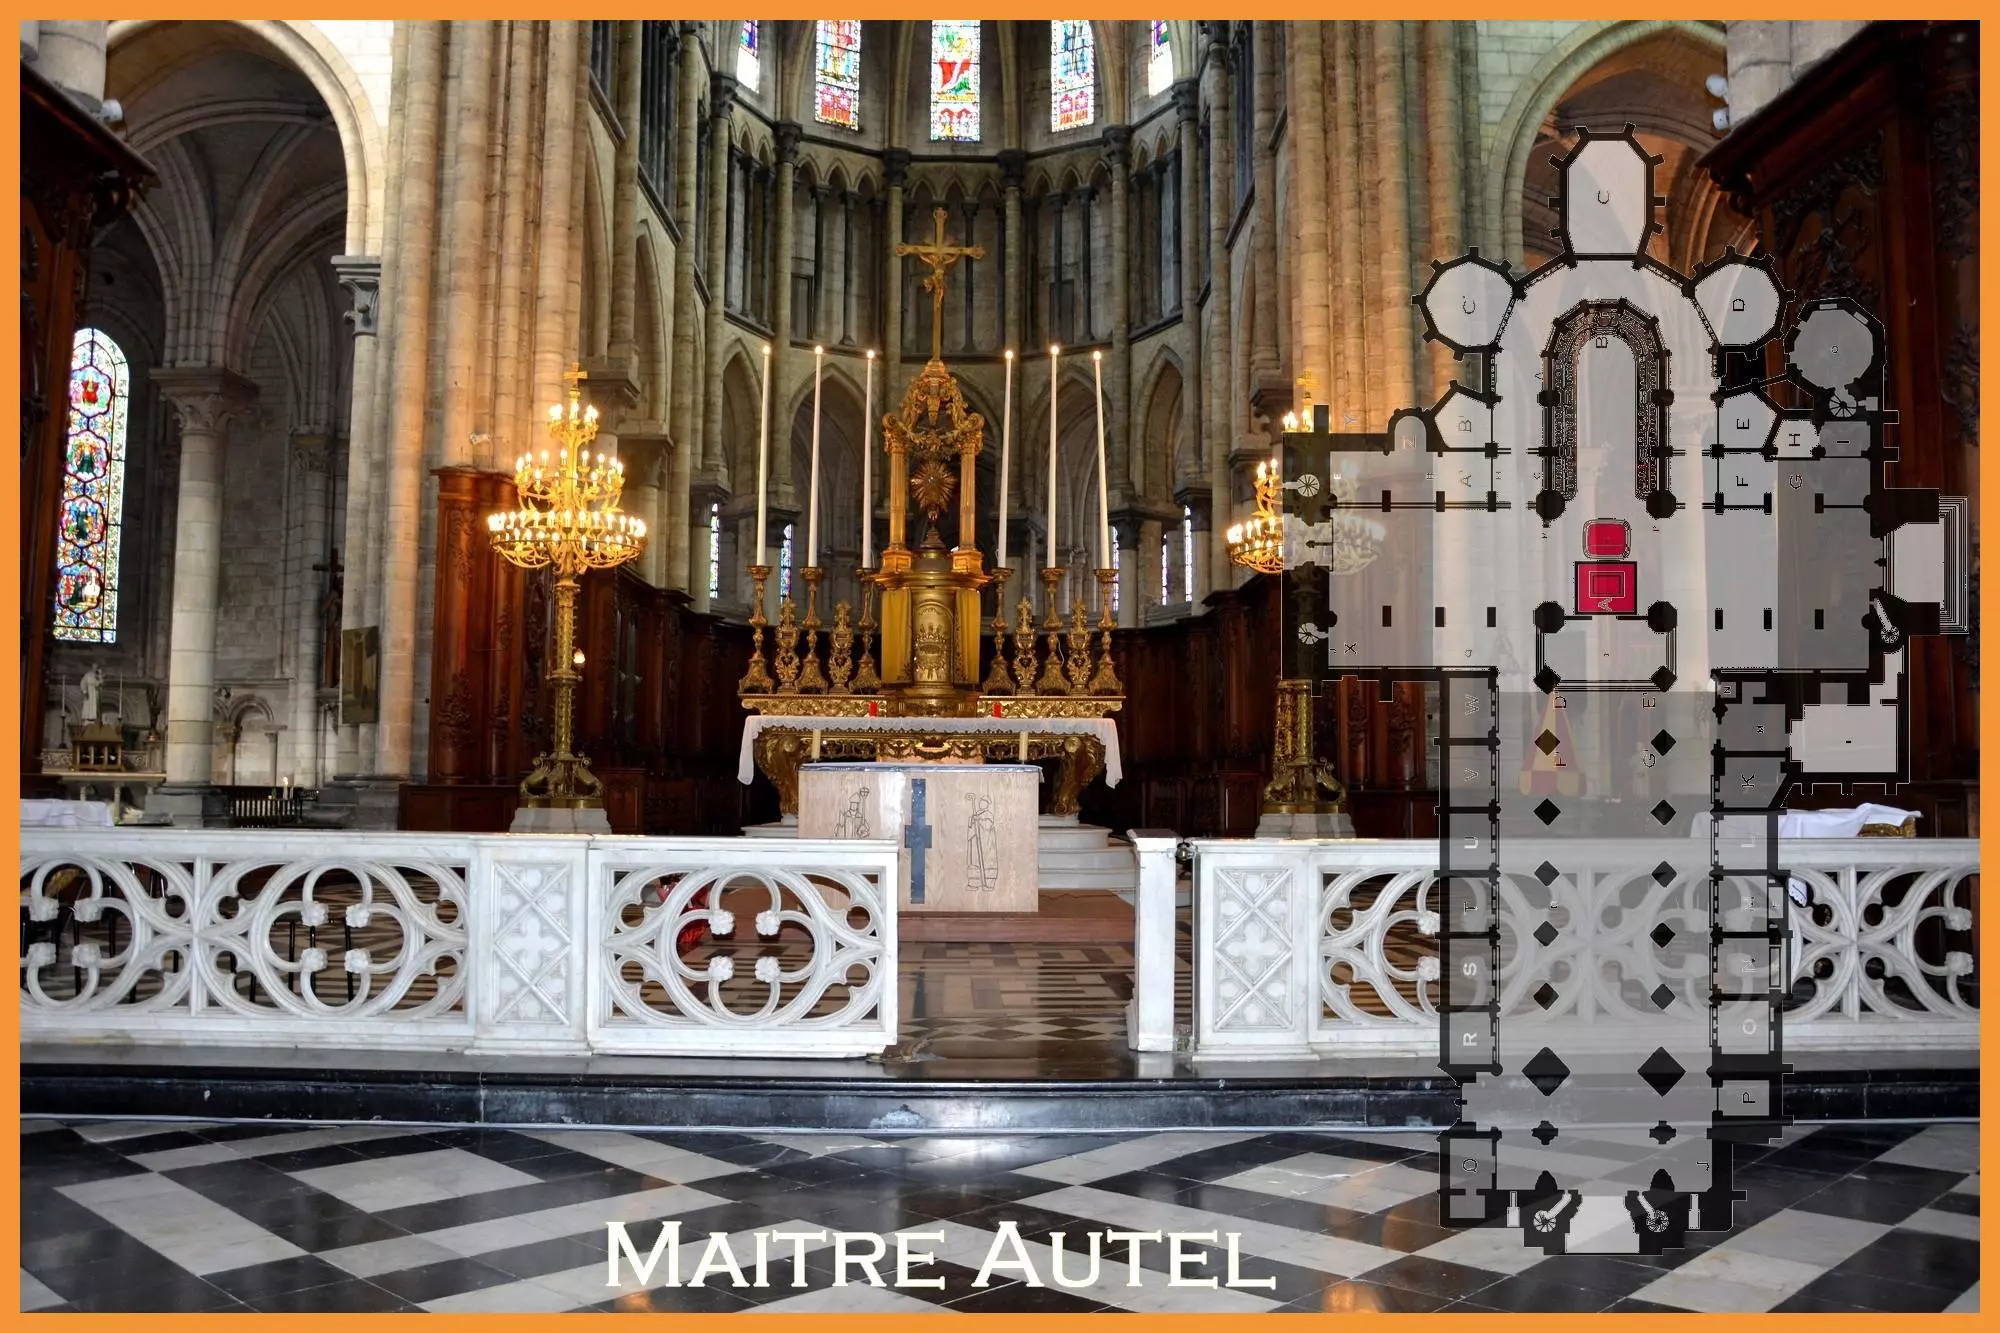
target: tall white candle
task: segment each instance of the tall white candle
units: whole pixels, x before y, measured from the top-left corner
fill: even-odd
[[[807,567],[815,569],[818,565],[817,524],[820,465],[821,411],[821,394],[824,350],[822,345],[814,348],[815,358],[812,435],[808,509],[808,554]]]
[[[1009,348],[1005,353],[1005,386],[1002,441],[1000,463],[997,552],[996,565],[1003,568],[1008,564],[1008,521],[1009,517],[1012,387],[1014,371],[1014,352]]]
[[[1110,541],[1110,528],[1108,516],[1108,482],[1101,366],[1101,352],[1093,352],[1096,406],[1097,446],[1097,469],[1099,485],[1099,569],[1111,568]]]
[[[865,375],[863,469],[861,488],[861,563],[863,568],[872,568],[872,510],[873,504],[872,481],[872,396],[875,353],[871,348],[866,354],[867,362]]]
[[[1057,402],[1059,345],[1050,345],[1051,375],[1049,389],[1049,432],[1047,512],[1045,538],[1049,566],[1053,566],[1057,549],[1056,538],[1057,438]]]
[[[767,511],[767,476],[769,444],[770,366],[771,346],[765,343],[762,348],[762,379],[758,463],[756,545],[755,564],[766,565],[767,540],[766,535]]]

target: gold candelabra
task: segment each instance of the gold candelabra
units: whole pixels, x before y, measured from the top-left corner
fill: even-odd
[[[990,626],[994,642],[992,660],[988,675],[981,688],[982,693],[988,696],[1012,694],[1016,692],[1015,681],[1009,672],[1006,660],[1006,587],[1011,575],[1011,569],[997,566],[992,572],[995,590],[994,616]]]
[[[1047,696],[1062,696],[1070,693],[1069,683],[1065,676],[1062,655],[1062,619],[1058,608],[1057,591],[1063,572],[1059,567],[1045,567],[1041,576],[1044,583],[1046,616],[1042,627],[1046,638],[1046,649],[1040,677],[1036,686],[1036,693]]]
[[[739,693],[769,693],[775,686],[767,667],[763,644],[764,630],[768,622],[764,613],[765,587],[771,570],[768,565],[754,564],[748,568],[754,584],[752,611],[749,621],[753,632],[753,649],[750,662],[745,674],[739,682]]]
[[[491,545],[502,558],[522,569],[551,568],[555,575],[556,642],[553,664],[546,674],[554,695],[554,729],[551,750],[539,756],[519,788],[524,806],[586,808],[601,805],[602,784],[590,770],[587,758],[573,752],[573,696],[585,655],[575,647],[575,606],[579,576],[592,569],[612,569],[641,555],[647,540],[645,522],[620,511],[624,469],[618,459],[587,451],[597,432],[597,410],[580,404],[581,367],[574,367],[565,375],[568,403],[551,406],[548,423],[555,449],[521,454],[514,475],[520,507],[488,516]]]
[[[875,633],[878,627],[874,617],[875,593],[874,570],[862,568],[859,572],[862,595],[862,617],[859,625],[862,641],[862,655],[852,682],[852,689],[856,694],[871,695],[879,691],[882,685],[874,653]]]
[[[1112,652],[1114,621],[1112,606],[1113,592],[1118,574],[1117,569],[1100,569],[1094,572],[1100,585],[1100,647],[1098,661],[1089,685],[1089,692],[1096,695],[1117,695],[1122,693],[1122,685],[1115,671]]]
[[[810,693],[825,693],[829,684],[820,664],[819,645],[821,624],[817,608],[818,587],[824,575],[824,570],[816,566],[809,566],[800,571],[807,585],[806,614],[803,624],[807,646],[797,684],[800,691]]]
[[[1253,516],[1228,528],[1225,534],[1231,561],[1258,572],[1277,573],[1284,569],[1284,533],[1281,513],[1282,471],[1277,459],[1258,464],[1255,484],[1256,510]]]

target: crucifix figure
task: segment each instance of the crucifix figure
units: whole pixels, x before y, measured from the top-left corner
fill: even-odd
[[[576,391],[580,383],[588,378],[587,372],[585,372],[580,363],[573,363],[570,369],[564,372],[561,377],[570,391]]]
[[[951,246],[946,243],[945,230],[947,211],[941,207],[934,210],[934,241],[930,244],[898,244],[895,252],[898,257],[913,256],[929,266],[931,271],[924,281],[923,288],[934,297],[932,361],[941,361],[942,307],[945,271],[960,258],[983,259],[986,252],[982,246]]]
[[[926,866],[927,854],[932,842],[932,830],[927,820],[926,804],[927,786],[925,779],[917,778],[911,782],[911,815],[904,833],[903,844],[910,852],[910,904],[915,905],[924,904],[926,896]]]

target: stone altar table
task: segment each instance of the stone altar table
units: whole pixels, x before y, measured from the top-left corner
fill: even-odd
[[[857,761],[980,764],[984,761],[1055,759],[1060,763],[1050,801],[1051,814],[1075,816],[1082,790],[1101,773],[1108,786],[1116,786],[1123,776],[1115,721],[1107,717],[1040,717],[1012,714],[953,718],[790,715],[775,712],[750,716],[745,721],[739,760],[739,781],[747,785],[759,769],[777,786],[782,815],[800,813],[800,774],[804,765],[827,761]]]
[[[1038,767],[1019,764],[961,764],[807,763],[799,770],[799,837],[804,838],[894,838],[899,845],[898,912],[1035,912],[1038,905]]]

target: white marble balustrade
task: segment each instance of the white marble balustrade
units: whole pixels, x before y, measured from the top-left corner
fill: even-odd
[[[125,829],[22,829],[22,1035],[27,1040],[624,1054],[855,1057],[883,1050],[896,1040],[895,846],[887,841],[669,839]]]
[[[1435,840],[1259,841],[1194,841],[1193,1053],[1198,1060],[1434,1056],[1438,1048],[1438,845]],[[1980,856],[1974,839],[1781,839],[1774,862],[1814,895],[1811,908],[1787,907],[1781,885],[1750,876],[1725,878],[1725,907],[1753,904],[1783,923],[1792,975],[1812,981],[1782,1018],[1784,1050],[1976,1049],[1979,1017],[1971,937]],[[1670,976],[1645,938],[1659,923],[1704,934],[1708,928],[1708,844],[1666,839],[1513,845],[1506,863],[1531,867],[1551,856],[1565,871],[1545,889],[1533,873],[1502,874],[1500,1012],[1518,1030],[1546,1023],[1597,1029],[1586,1038],[1613,1048],[1632,1042],[1657,1011],[1644,998],[1663,984],[1693,1003],[1707,1003],[1705,964]],[[1171,935],[1146,924],[1172,921],[1174,840],[1142,837],[1138,976],[1131,1044],[1137,1050],[1159,1049],[1174,969],[1147,954],[1171,947]],[[1593,984],[1561,987],[1563,999],[1545,1011],[1529,994],[1550,963]],[[1562,928],[1546,946],[1530,930],[1546,918]]]

